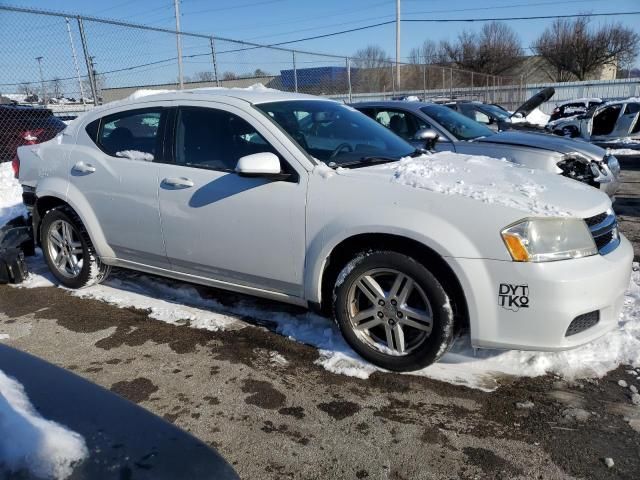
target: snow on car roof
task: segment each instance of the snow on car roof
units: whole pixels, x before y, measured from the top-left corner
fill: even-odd
[[[558,106],[563,106],[569,104],[577,103],[598,102],[603,102],[602,98],[596,97],[582,97],[584,98],[580,98],[568,100],[558,103]]]
[[[310,95],[291,92],[281,91],[276,89],[268,88],[258,83],[251,86],[243,88],[237,87],[228,88],[224,87],[208,87],[192,89],[178,90],[153,90],[145,89],[136,91],[123,101],[133,102],[144,98],[146,100],[151,96],[158,97],[158,99],[163,99],[188,98],[189,95],[218,96],[234,97],[254,104],[275,101],[302,99],[317,99],[318,97]]]

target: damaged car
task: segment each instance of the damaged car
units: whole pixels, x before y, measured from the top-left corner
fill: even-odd
[[[622,140],[633,141],[640,141],[640,98],[629,98],[629,99],[598,104],[594,105],[584,113],[572,117],[564,118],[551,122],[547,125],[547,129],[555,134],[577,138],[598,144],[616,143]]]
[[[418,148],[425,148],[437,151],[453,151],[458,153],[503,158],[520,165],[559,174],[597,188],[612,197],[619,187],[620,166],[617,158],[604,149],[592,144],[542,133],[511,131],[496,132],[477,122],[445,106],[430,103],[414,102],[379,101],[353,104],[353,107],[366,114]]]
[[[499,105],[486,103],[478,101],[462,100],[444,103],[448,107],[482,124],[495,131],[518,130],[540,131],[543,130],[548,121],[549,117],[538,109],[541,104],[549,100],[555,93],[554,87],[547,87],[534,95],[520,106],[513,113]]]
[[[244,89],[198,89],[155,94],[93,108],[50,142],[18,149],[18,174],[35,233],[47,264],[58,283],[70,288],[82,288],[102,281],[113,267],[121,267],[307,307],[330,315],[353,350],[376,366],[395,371],[418,370],[438,360],[451,346],[459,333],[468,331],[474,347],[561,350],[588,343],[616,327],[630,276],[634,249],[619,231],[609,197],[593,188],[544,171],[521,168],[504,160],[445,152],[426,154],[354,108],[325,98],[261,88]]]

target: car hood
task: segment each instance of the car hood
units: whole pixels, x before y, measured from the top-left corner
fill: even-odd
[[[605,154],[605,150],[595,145],[583,141],[566,138],[555,135],[540,133],[512,131],[504,131],[485,137],[479,138],[472,141],[487,144],[500,144],[529,147],[558,152],[564,154],[575,152],[582,154],[593,160],[602,161]]]
[[[518,109],[516,109],[512,115],[521,114],[524,118],[532,112],[532,111],[543,103],[549,100],[555,93],[555,89],[552,87],[548,87],[541,90],[522,104]]]
[[[440,152],[415,158],[406,158],[387,164],[354,169],[339,169],[339,174],[355,177],[372,179],[410,188],[430,191],[445,195],[461,196],[485,203],[515,209],[532,216],[567,216],[585,218],[601,213],[610,208],[611,204],[608,196],[594,188],[573,180],[543,171],[526,168],[507,161],[483,156],[463,155],[450,152]]]

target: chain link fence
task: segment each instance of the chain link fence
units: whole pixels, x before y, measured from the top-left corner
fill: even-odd
[[[36,110],[47,109],[61,121],[66,121],[96,105],[125,98],[138,89],[177,89],[181,83],[175,31],[110,20],[14,7],[0,6],[0,57],[2,61],[0,72],[0,103],[10,103],[40,108],[14,109],[12,115],[4,114],[0,120],[0,162],[15,154],[14,143],[45,140],[62,127],[53,120],[43,127],[47,115]],[[259,83],[271,88],[319,95],[350,102],[415,96],[427,100],[472,99],[501,104],[512,108],[523,101],[524,89],[520,78],[490,76],[439,65],[404,63],[398,66],[393,61],[339,56],[261,45],[181,31],[183,88],[216,87],[244,87]],[[396,68],[400,68],[400,81],[398,85]]]

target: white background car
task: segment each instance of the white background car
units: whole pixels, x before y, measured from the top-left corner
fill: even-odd
[[[437,360],[451,344],[457,331],[468,328],[475,346],[552,350],[575,347],[599,336],[615,325],[629,278],[633,249],[618,232],[608,196],[594,189],[553,174],[532,171],[507,162],[449,153],[425,156],[379,124],[345,105],[315,97],[265,90],[205,89],[155,95],[96,108],[72,124],[59,137],[42,145],[20,148],[20,177],[47,263],[61,284],[75,288],[100,281],[114,265],[331,311],[350,345],[367,360],[391,370],[414,370]]]

